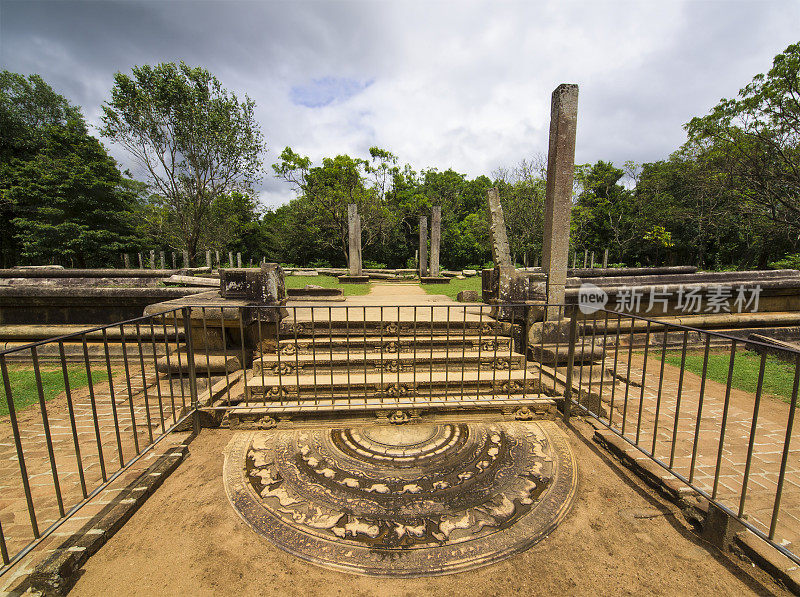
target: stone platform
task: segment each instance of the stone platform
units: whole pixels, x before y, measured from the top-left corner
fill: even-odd
[[[576,464],[565,434],[551,421],[411,425],[378,425],[356,428],[270,430],[238,433],[225,449],[224,482],[231,504],[250,527],[265,539],[299,558],[329,568],[365,575],[400,577],[432,576],[457,572],[496,562],[528,548],[549,535],[567,513],[575,493],[577,478]]]

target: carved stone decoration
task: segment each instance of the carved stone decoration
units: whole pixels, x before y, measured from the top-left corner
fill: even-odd
[[[515,419],[524,421],[528,421],[533,420],[535,415],[533,411],[530,410],[526,405],[517,409],[514,413]]]
[[[509,359],[505,358],[495,358],[491,364],[493,369],[498,370],[508,370],[510,367]]]
[[[395,360],[387,360],[382,362],[378,361],[376,364],[376,368],[383,371],[393,373],[401,372],[408,369],[408,365],[403,363],[399,363]]]
[[[409,415],[403,411],[399,410],[393,412],[388,418],[389,422],[393,424],[398,425],[407,423],[410,419]]]
[[[281,362],[280,364],[276,363],[272,368],[272,372],[276,375],[288,375],[294,373],[295,369],[295,365],[285,362]]]
[[[275,428],[277,425],[277,421],[272,417],[267,415],[258,420],[256,424],[256,429],[266,430]]]
[[[569,510],[577,482],[576,465],[565,434],[551,421],[489,423],[376,425],[349,429],[300,429],[242,432],[235,435],[225,451],[224,482],[230,502],[247,524],[266,540],[307,561],[333,569],[377,576],[412,577],[453,573],[492,563],[524,550],[548,536]],[[408,417],[399,410],[388,419]]]
[[[398,352],[399,348],[399,346],[397,342],[393,341],[391,342],[385,343],[383,347],[383,351],[389,353],[394,353]]]
[[[384,394],[391,397],[399,397],[404,396],[408,394],[412,388],[408,384],[402,383],[393,383],[387,385],[384,391]]]
[[[383,325],[383,335],[398,335],[398,324],[394,322],[390,322]]]
[[[523,386],[520,382],[514,381],[507,381],[502,384],[500,390],[501,388],[502,393],[509,394],[518,393],[523,390]]]
[[[281,354],[287,355],[288,356],[292,356],[296,354],[297,350],[294,344],[287,344],[281,348]]]

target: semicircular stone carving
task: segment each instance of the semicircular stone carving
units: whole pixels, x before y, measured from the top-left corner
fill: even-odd
[[[227,494],[234,508],[254,531],[279,547],[310,562],[330,568],[367,575],[406,577],[446,574],[489,564],[524,550],[548,535],[567,513],[575,493],[577,475],[574,458],[564,433],[552,422],[505,421],[494,423],[475,423],[390,426],[380,425],[357,428],[270,430],[237,433],[226,448],[224,478]]]

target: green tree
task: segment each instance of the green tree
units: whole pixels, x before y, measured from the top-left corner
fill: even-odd
[[[757,211],[776,222],[800,233],[800,43],[794,43],[774,58],[772,68],[765,74],[757,74],[750,83],[740,90],[737,99],[722,99],[706,116],[692,119],[686,126],[690,143],[715,156],[721,172],[725,173],[741,200],[751,205]]]
[[[138,247],[130,216],[137,194],[136,184],[122,176],[115,163],[97,139],[90,135],[79,109],[57,94],[37,74],[27,78],[4,70],[0,75],[0,209],[1,244],[3,265],[8,266],[19,261],[27,263],[55,263],[79,267],[105,265],[115,262],[118,253]]]
[[[291,184],[303,201],[305,217],[303,225],[287,232],[301,243],[300,237],[311,233],[324,252],[336,251],[345,261],[349,258],[348,241],[347,204],[357,204],[362,226],[362,245],[366,258],[371,247],[380,241],[386,240],[388,232],[393,226],[391,210],[387,208],[387,194],[391,192],[396,159],[391,153],[376,147],[370,149],[370,160],[341,155],[331,158],[324,158],[320,166],[313,166],[310,158],[298,154],[287,146],[280,155],[280,161],[272,166],[277,177]],[[284,220],[296,223],[296,217]]]
[[[167,224],[174,232],[175,248],[187,250],[193,263],[201,249],[212,247],[205,233],[214,226],[214,201],[234,192],[249,194],[261,173],[261,154],[264,149],[263,138],[254,116],[254,102],[246,96],[242,101],[221,86],[220,82],[205,69],[189,67],[183,62],[133,67],[131,75],[116,73],[110,100],[103,107],[102,134],[125,148],[147,172],[150,185],[167,217]]]

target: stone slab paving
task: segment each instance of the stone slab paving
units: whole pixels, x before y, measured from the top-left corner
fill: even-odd
[[[111,388],[108,381],[94,384],[94,406],[87,386],[72,392],[75,428],[73,433],[65,392],[46,402],[46,417],[49,427],[58,482],[62,497],[63,510],[67,511],[84,499],[83,485],[89,493],[131,460],[176,421],[184,404],[189,404],[188,380],[181,386],[180,380],[159,379],[152,368],[145,367],[143,380],[140,367],[130,368],[130,394],[123,366],[115,363],[112,370],[113,402],[111,398]],[[40,406],[36,404],[17,412],[21,444],[38,528],[40,533],[61,517]],[[29,513],[10,416],[0,417],[0,521],[10,557],[34,539],[33,527]],[[113,495],[104,493],[92,502],[106,503]],[[172,443],[164,440],[154,452],[159,454]],[[147,466],[143,459],[134,465],[133,472]],[[83,477],[81,483],[76,448],[76,437]],[[105,365],[97,365],[92,372],[105,371]],[[83,517],[92,509],[84,507],[79,514]]]
[[[643,377],[644,356],[634,353],[630,360],[630,380],[639,386],[630,384],[626,400],[624,383],[609,384],[607,375],[602,391],[605,410],[611,414],[613,425],[621,432],[624,423],[624,437],[638,442],[650,452],[655,434],[655,457],[668,464],[672,460],[675,471],[691,479],[702,490],[712,493],[719,449],[726,389],[725,385],[711,380],[706,381],[699,424],[701,376],[685,370],[676,427],[680,368],[665,363],[661,381],[661,360],[649,357]],[[770,527],[789,414],[788,404],[775,397],[763,395],[757,424],[744,512],[750,522],[765,533]],[[755,404],[755,394],[732,388],[723,445],[717,498],[726,506],[738,513]],[[780,512],[775,537],[780,542],[793,545],[796,554],[800,545],[800,425],[795,424],[790,444]],[[628,375],[628,352],[620,351],[617,365],[618,375]],[[610,351],[606,357],[606,369],[613,367],[614,353]],[[596,370],[593,379],[593,392],[600,390]],[[586,377],[582,387],[588,389],[589,367],[584,367]],[[615,404],[611,410],[612,391]]]

